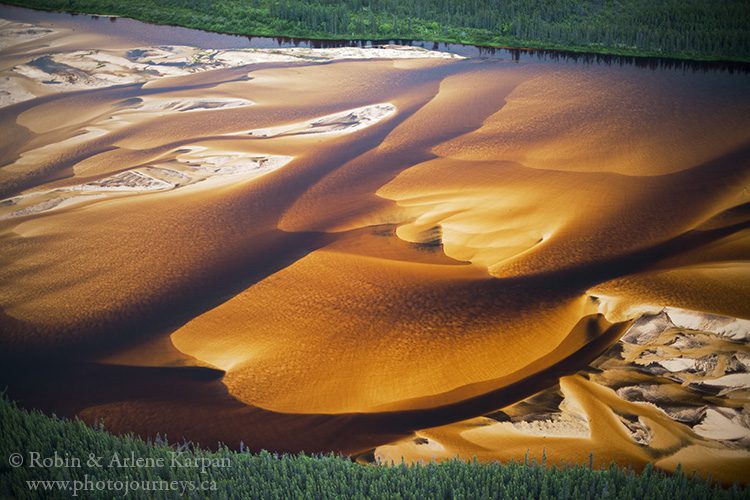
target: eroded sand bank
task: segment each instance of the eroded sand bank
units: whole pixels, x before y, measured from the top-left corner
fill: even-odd
[[[210,445],[218,442],[284,450],[337,451],[390,461],[477,456],[484,461],[546,455],[550,461],[617,461],[639,467],[649,461],[671,471],[679,464],[728,481],[746,479],[750,438],[747,324],[750,289],[747,189],[750,173],[750,102],[747,97],[748,76],[569,64],[460,60],[441,53],[399,48],[350,49],[216,50],[177,46],[127,46],[98,35],[5,23],[0,26],[0,120],[4,133],[0,141],[0,348],[6,357],[1,380],[32,405],[105,423],[110,430],[151,435],[160,432]]]

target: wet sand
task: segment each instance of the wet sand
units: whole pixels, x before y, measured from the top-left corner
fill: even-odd
[[[23,404],[104,423],[113,432],[166,433],[172,438],[289,451],[338,451],[366,460],[522,459],[525,452],[557,462],[618,461],[638,468],[650,461],[667,470],[682,467],[728,481],[744,481],[750,453],[749,317],[750,100],[748,75],[543,62],[464,59],[418,49],[215,49],[141,43],[63,26],[39,27],[0,23],[0,342],[2,383]]]

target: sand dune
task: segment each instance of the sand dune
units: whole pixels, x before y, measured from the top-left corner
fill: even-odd
[[[115,432],[166,433],[210,445],[218,441],[280,450],[335,451],[388,461],[477,457],[485,461],[547,456],[549,462],[618,463],[706,471],[727,482],[745,480],[750,457],[749,253],[750,112],[749,75],[565,63],[465,60],[442,53],[396,47],[323,49],[204,49],[158,43],[129,45],[99,33],[74,33],[64,27],[38,29],[5,22],[0,30],[0,225],[0,366],[11,395],[59,413],[104,420]]]

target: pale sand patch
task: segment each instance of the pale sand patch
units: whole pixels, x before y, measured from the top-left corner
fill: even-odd
[[[226,97],[173,97],[151,96],[145,96],[133,99],[133,104],[113,116],[118,116],[130,112],[155,112],[159,113],[168,112],[190,112],[221,109],[229,109],[254,105],[253,101],[247,99]]]
[[[705,438],[717,440],[737,440],[745,438],[750,438],[750,429],[748,426],[747,418],[742,418],[743,414],[728,408],[707,409],[705,418],[701,424],[693,428],[695,432]]]
[[[352,59],[434,59],[451,60],[464,58],[455,54],[428,50],[418,47],[387,46],[379,47],[347,47],[320,49],[298,48],[260,49],[200,49],[195,47],[174,45],[135,48],[126,51],[116,50],[80,50],[64,52],[52,52],[31,57],[7,71],[0,73],[0,77],[21,77],[37,83],[47,92],[63,92],[146,82],[156,79],[173,76],[183,76],[198,72],[264,63],[305,62],[310,63]],[[0,19],[0,49],[46,36],[55,31],[24,24],[14,23]],[[6,80],[6,84],[0,89],[0,107],[24,101],[35,97],[10,80]]]
[[[713,379],[706,379],[702,381],[703,384],[716,387],[735,388],[750,388],[750,373],[734,373],[726,375]]]
[[[140,64],[125,58],[97,50],[44,55],[33,59],[27,63],[16,66],[10,71],[41,83],[48,89],[58,92],[62,92],[144,82],[154,78],[187,74],[184,70],[166,65],[154,65]]]
[[[746,341],[750,335],[750,320],[729,317],[686,310],[672,307],[667,307],[666,311],[673,323],[677,326],[693,330],[711,332],[723,337],[738,341]]]
[[[56,32],[52,28],[40,27],[25,23],[20,23],[0,18],[0,51],[16,45],[38,39]]]
[[[229,135],[247,135],[265,138],[294,135],[304,135],[313,134],[318,135],[351,133],[368,127],[395,114],[397,107],[390,103],[380,103],[351,109],[317,118],[313,120],[280,126],[261,129],[256,129],[235,133]]]
[[[462,59],[465,57],[446,52],[432,51],[419,47],[387,45],[379,47],[347,47],[315,49],[309,48],[247,49],[232,51],[219,51],[216,58],[230,62],[234,65],[251,64],[259,62],[268,62],[306,60],[320,60],[325,61],[351,59]]]
[[[201,176],[224,175],[239,175],[256,177],[268,173],[282,167],[292,160],[292,156],[272,155],[274,156],[262,155],[254,156],[239,152],[224,151],[198,146],[186,147],[187,151],[176,156],[177,161],[189,167],[189,173]]]
[[[9,76],[0,77],[0,108],[37,97],[24,86],[20,78]]]
[[[744,328],[745,320],[671,307],[667,307],[660,314],[641,317],[621,339],[620,356],[604,355],[596,364],[606,370],[600,378],[600,382],[618,385],[617,395],[629,401],[646,401],[653,404],[674,420],[692,426],[692,431],[706,439],[730,442],[732,446],[746,447],[750,438],[750,414],[748,410],[746,393],[750,386],[750,374],[748,370],[747,338]],[[654,379],[643,380],[643,373],[663,376],[672,382],[658,381]]]
[[[515,429],[525,434],[544,436],[573,437],[590,437],[590,427],[586,419],[576,418],[567,413],[563,413],[559,415],[552,416],[548,419],[516,422],[512,424]]]
[[[137,192],[144,191],[171,189],[174,185],[163,180],[153,177],[138,170],[128,170],[100,180],[88,182],[64,190],[79,191],[133,191]]]
[[[673,372],[677,372],[689,370],[695,368],[696,364],[696,360],[688,358],[671,358],[673,359],[662,360],[658,362],[658,363],[669,371]]]
[[[103,193],[121,194],[126,193],[138,193],[152,191],[161,191],[174,188],[174,184],[165,181],[151,176],[138,170],[129,170],[102,179],[67,187],[44,191],[31,192],[0,201],[0,220],[21,217],[59,209],[81,203],[106,197]]]
[[[173,151],[174,160],[125,171],[100,179],[80,184],[44,191],[32,191],[0,201],[0,220],[21,217],[56,210],[85,202],[104,199],[109,197],[160,192],[179,188],[198,183],[208,186],[207,180],[213,186],[222,185],[254,179],[279,169],[291,161],[294,157],[278,155],[253,155],[242,152],[225,151],[199,146],[193,146]]]

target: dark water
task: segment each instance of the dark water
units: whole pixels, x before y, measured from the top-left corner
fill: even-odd
[[[554,50],[502,48],[418,40],[318,40],[300,38],[247,36],[217,33],[174,26],[154,25],[127,18],[39,11],[0,4],[0,17],[38,25],[51,23],[80,31],[105,33],[110,36],[123,38],[139,44],[152,45],[187,45],[205,48],[225,49],[234,48],[330,48],[351,46],[370,47],[391,44],[414,46],[436,51],[448,52],[471,58],[485,58],[519,62],[549,61],[591,65],[605,65],[632,66],[650,69],[672,69],[703,72],[713,71],[750,73],[750,63],[717,61],[710,62],[651,57],[621,56]]]

